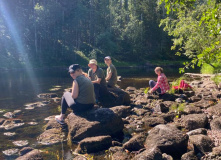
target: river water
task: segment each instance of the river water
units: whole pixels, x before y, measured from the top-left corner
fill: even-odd
[[[2,113],[0,113],[0,118],[4,118],[3,114],[7,112],[12,112],[15,110],[21,110],[21,113],[15,117],[23,120],[26,125],[7,131],[1,128],[0,129],[0,159],[2,160],[6,159],[7,160],[15,159],[17,157],[16,155],[11,157],[3,155],[2,151],[13,148],[21,149],[22,147],[15,146],[12,142],[16,140],[28,140],[29,143],[28,146],[35,148],[41,149],[44,153],[44,159],[62,159],[62,154],[66,157],[63,159],[71,159],[71,155],[70,148],[66,142],[51,146],[42,146],[37,143],[37,138],[43,131],[43,126],[48,122],[43,119],[49,116],[59,114],[58,109],[60,104],[52,103],[43,107],[32,110],[25,110],[25,104],[41,101],[37,96],[38,94],[43,93],[47,93],[51,92],[56,93],[60,97],[62,96],[64,89],[71,87],[72,80],[68,73],[66,69],[55,69],[40,70],[28,71],[2,71],[0,74],[0,111],[5,111]],[[157,77],[154,72],[154,68],[147,68],[142,67],[138,68],[117,68],[118,74],[122,77],[122,81],[118,84],[121,88],[125,88],[129,86],[133,86],[137,88],[143,88],[148,86],[148,80],[152,79],[156,80]],[[165,73],[170,81],[171,80],[177,77],[181,76],[178,72],[178,68],[165,68]],[[10,137],[4,135],[4,132],[15,132],[17,135]],[[38,123],[39,125],[31,126],[26,123],[33,121]],[[60,85],[61,89],[57,91],[51,91],[51,89],[55,87]]]

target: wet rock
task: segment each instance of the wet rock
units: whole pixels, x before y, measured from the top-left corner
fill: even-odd
[[[198,160],[197,156],[195,155],[194,151],[189,151],[191,152],[188,152],[182,155],[181,160]]]
[[[42,107],[50,103],[48,102],[50,101],[41,101],[43,102],[38,102],[26,104],[25,106],[26,108],[24,109],[30,110],[35,108],[36,107]]]
[[[19,155],[22,156],[31,151],[35,149],[30,147],[29,147],[25,147],[23,148],[19,151]]]
[[[39,143],[43,145],[50,145],[58,143],[62,141],[64,136],[64,135],[61,131],[60,129],[52,128],[54,129],[50,129],[45,131],[37,138],[38,142]]]
[[[58,95],[54,93],[41,93],[43,94],[38,94],[38,97],[41,98],[53,98],[58,97]]]
[[[28,122],[28,124],[33,126],[39,124],[36,122]]]
[[[160,112],[165,113],[169,111],[169,108],[164,105],[164,103],[160,103],[156,104],[157,105],[153,108],[153,112]]]
[[[24,125],[23,121],[20,119],[15,119],[11,120],[6,120],[1,126],[1,128],[5,128],[7,130],[13,129]]]
[[[166,122],[163,118],[157,117],[145,117],[141,120],[145,123],[145,126],[148,126],[153,127],[160,124],[166,124]]]
[[[219,103],[215,105],[208,108],[207,111],[210,115],[214,115],[221,116],[221,103]]]
[[[29,142],[26,140],[20,140],[18,141],[14,141],[12,142],[15,146],[24,147],[22,146],[27,146]]]
[[[97,136],[106,135],[114,135],[120,132],[122,132],[124,125],[122,119],[118,116],[111,110],[107,108],[100,108],[98,109],[93,109],[89,111],[86,113],[81,113],[77,114],[77,113],[74,114],[72,113],[68,115],[67,120],[68,128],[69,132],[68,137],[69,135],[69,139],[77,141],[81,140],[87,137]]]
[[[118,147],[116,146],[114,147],[110,147],[108,151],[107,153],[106,151],[106,154],[105,159],[120,160],[127,160],[131,159],[129,156],[122,147]]]
[[[219,118],[216,118],[210,122],[210,126],[212,130],[221,130],[221,117],[217,117]]]
[[[22,156],[18,157],[16,160],[43,160],[43,158],[40,151],[36,149],[35,149],[31,151]]]
[[[204,114],[188,114],[190,115],[182,116],[181,121],[181,125],[187,129],[189,130],[193,130],[199,128],[204,128],[208,123],[208,119],[206,115]]]
[[[32,110],[36,108],[32,106],[28,106],[24,108],[27,110]]]
[[[4,135],[7,136],[11,137],[12,136],[16,135],[16,133],[14,132],[5,132]]]
[[[46,121],[54,120],[55,119],[55,115],[51,116],[50,116],[44,119]]]
[[[5,121],[5,119],[4,118],[0,118],[0,125],[2,125]]]
[[[132,160],[163,160],[162,154],[160,150],[157,148],[153,148],[146,150],[143,152],[142,152],[134,157]]]
[[[61,101],[61,98],[56,97],[51,99],[55,100],[53,101],[57,103]]]
[[[185,135],[182,131],[178,130],[175,126],[170,125],[166,125],[160,124],[162,125],[159,125],[150,130],[145,142],[145,146],[147,150],[150,150],[157,147],[158,148],[162,151],[160,152],[166,153],[174,157],[179,157],[186,152],[187,148],[188,140],[188,136]]]
[[[189,137],[189,140],[192,145],[193,143],[195,153],[200,153],[211,152],[213,147],[214,147],[213,141],[207,136],[205,135],[201,135],[201,134],[199,135],[193,135]]]
[[[120,117],[124,118],[130,115],[131,109],[131,107],[129,106],[120,105],[122,106],[118,106],[110,108],[112,111]]]
[[[21,110],[14,110],[13,113],[15,115],[17,115],[21,113]]]
[[[16,115],[13,114],[13,112],[8,112],[3,115],[3,116],[7,118],[12,118]]]
[[[138,151],[143,148],[144,148],[144,144],[146,137],[146,135],[144,134],[138,134],[134,136],[130,139],[130,140],[123,145],[123,149],[124,148],[130,151]]]
[[[165,153],[162,154],[162,159],[165,160],[173,160],[173,157],[169,155],[168,155]]]
[[[207,135],[207,130],[204,128],[200,128],[187,132],[187,135],[191,136],[194,135],[202,134],[203,135]]]
[[[202,109],[201,111],[200,107],[197,107],[192,105],[188,105],[184,108],[184,112],[187,114],[197,114],[202,113]]]
[[[112,138],[109,136],[99,136],[97,137],[90,137],[86,138],[81,141],[80,142],[76,150],[75,151],[75,152],[80,153],[93,153],[104,150],[108,149],[112,144]]]
[[[15,148],[11,148],[13,149],[9,149],[1,152],[4,152],[2,153],[8,156],[11,156],[16,154],[17,152],[18,154],[19,149]]]

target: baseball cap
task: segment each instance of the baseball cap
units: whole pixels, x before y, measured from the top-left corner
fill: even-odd
[[[91,64],[93,64],[97,65],[97,61],[95,59],[91,59],[89,62],[88,66],[90,67]]]
[[[77,69],[81,69],[81,66],[78,64],[73,64],[69,66],[69,71],[67,72],[74,73]]]
[[[106,56],[104,59],[104,60],[107,59],[111,60],[111,57],[110,56]]]

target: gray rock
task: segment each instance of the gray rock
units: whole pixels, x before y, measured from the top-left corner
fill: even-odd
[[[221,146],[216,147],[212,148],[212,154],[216,156],[221,156]]]
[[[214,115],[221,116],[221,103],[219,103],[215,105],[208,108],[207,111],[209,114]]]
[[[46,130],[54,128],[58,128],[57,129],[61,128],[61,126],[55,119],[54,117],[53,119],[49,120],[50,121],[46,124],[45,129]]]
[[[83,139],[87,137],[97,136],[106,135],[113,135],[122,132],[124,125],[122,119],[118,116],[111,110],[107,108],[100,108],[98,109],[94,109],[85,113],[77,114],[77,115],[72,113],[68,115],[67,120],[66,119],[68,126],[69,133],[68,135],[70,140],[78,141]]]
[[[157,105],[153,108],[154,112],[160,112],[165,113],[169,111],[169,108],[164,105],[164,103],[158,103],[160,104],[155,104]]]
[[[5,119],[4,118],[0,118],[0,125],[2,125],[5,121]]]
[[[200,128],[187,132],[187,135],[192,136],[192,135],[196,135],[200,134],[207,135],[207,130],[204,128]]]
[[[120,105],[122,106],[118,106],[110,108],[112,111],[120,117],[124,118],[130,115],[131,109],[131,107],[129,106]]]
[[[29,147],[25,147],[23,148],[19,151],[19,155],[22,156],[31,151],[35,149],[30,147]]]
[[[81,141],[80,142],[76,150],[75,151],[75,152],[80,153],[93,153],[104,150],[108,149],[112,144],[112,138],[109,136],[99,136],[97,137],[90,137],[86,138]]]
[[[214,147],[213,141],[207,136],[205,135],[201,135],[201,134],[199,135],[194,135],[189,137],[189,140],[192,145],[193,143],[195,153],[200,153],[211,152],[213,147]]]
[[[166,122],[163,118],[157,117],[145,117],[141,120],[145,123],[145,126],[153,127],[160,124],[166,124]]]
[[[210,122],[210,126],[212,130],[221,130],[221,117],[219,117],[214,119]]]
[[[201,107],[197,107],[192,105],[188,105],[184,108],[184,112],[187,114],[198,114],[204,112],[199,108]]]
[[[168,155],[165,153],[162,154],[162,159],[165,160],[173,160],[173,157],[169,155]]]
[[[40,151],[36,149],[35,149],[31,151],[22,156],[18,157],[16,160],[43,160],[43,158]]]
[[[189,151],[191,152],[188,152],[182,155],[181,160],[198,160],[197,156],[195,155],[194,151]]]
[[[3,124],[2,123],[1,128],[5,128],[7,130],[13,129],[24,125],[23,120],[19,119],[13,119],[11,120],[5,120]]]
[[[38,97],[41,98],[53,98],[58,97],[58,95],[54,93],[41,93],[43,94],[38,94]]]
[[[187,97],[191,97],[195,95],[195,92],[193,91],[184,91],[184,93]]]
[[[189,136],[185,135],[182,131],[178,130],[175,126],[170,125],[166,125],[160,124],[162,125],[159,125],[150,130],[146,140],[145,142],[145,146],[147,150],[149,150],[156,147],[160,149],[162,151],[160,152],[166,153],[174,157],[180,156],[184,153],[185,153],[187,149],[188,137]]]
[[[11,142],[16,146],[23,147],[23,146],[27,146],[29,142],[27,141],[29,140],[20,140],[16,141]]]
[[[64,136],[60,129],[52,128],[54,129],[50,129],[45,131],[37,138],[38,142],[39,143],[43,145],[50,145],[58,143],[62,141]]]
[[[176,113],[170,112],[166,113],[163,113],[159,115],[159,118],[163,118],[166,122],[172,122],[175,117],[176,117]]]
[[[7,150],[2,151],[3,153],[4,154],[8,156],[11,156],[16,154],[16,153],[20,150],[16,148],[12,148]]]
[[[204,128],[208,123],[208,119],[206,115],[204,114],[189,114],[191,115],[182,116],[181,121],[181,125],[187,129],[189,130],[193,130],[199,128]]]
[[[13,112],[8,112],[3,115],[3,116],[7,118],[12,118],[16,115],[13,114]]]
[[[159,149],[155,147],[155,148],[148,149],[135,156],[132,160],[163,160],[162,154],[160,150]]]
[[[123,145],[123,149],[124,148],[130,151],[137,151],[143,148],[144,148],[144,144],[146,137],[146,135],[144,134],[138,134],[134,136],[130,139],[130,140]]]

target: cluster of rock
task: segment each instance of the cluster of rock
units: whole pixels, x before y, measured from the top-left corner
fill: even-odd
[[[52,118],[45,127],[45,132],[38,137],[39,142],[47,145],[57,143],[66,139],[72,142],[78,142],[75,152],[80,154],[87,153],[93,153],[105,150],[105,154],[113,159],[141,159],[150,159],[163,160],[180,159],[184,160],[189,159],[214,159],[221,155],[220,141],[221,143],[221,103],[219,103],[221,95],[220,88],[212,81],[207,77],[202,78],[197,75],[195,81],[194,75],[189,83],[195,88],[190,91],[180,91],[174,94],[165,94],[161,99],[156,95],[144,94],[144,89],[137,89],[133,87],[128,87],[125,91],[124,95],[128,94],[130,97],[130,105],[122,105],[109,108],[96,108],[84,113],[72,113],[67,116],[66,121],[68,132],[68,137],[66,138],[62,135],[61,126]],[[73,159],[86,159],[83,155],[76,154],[77,156]],[[123,142],[119,135],[124,137]]]

